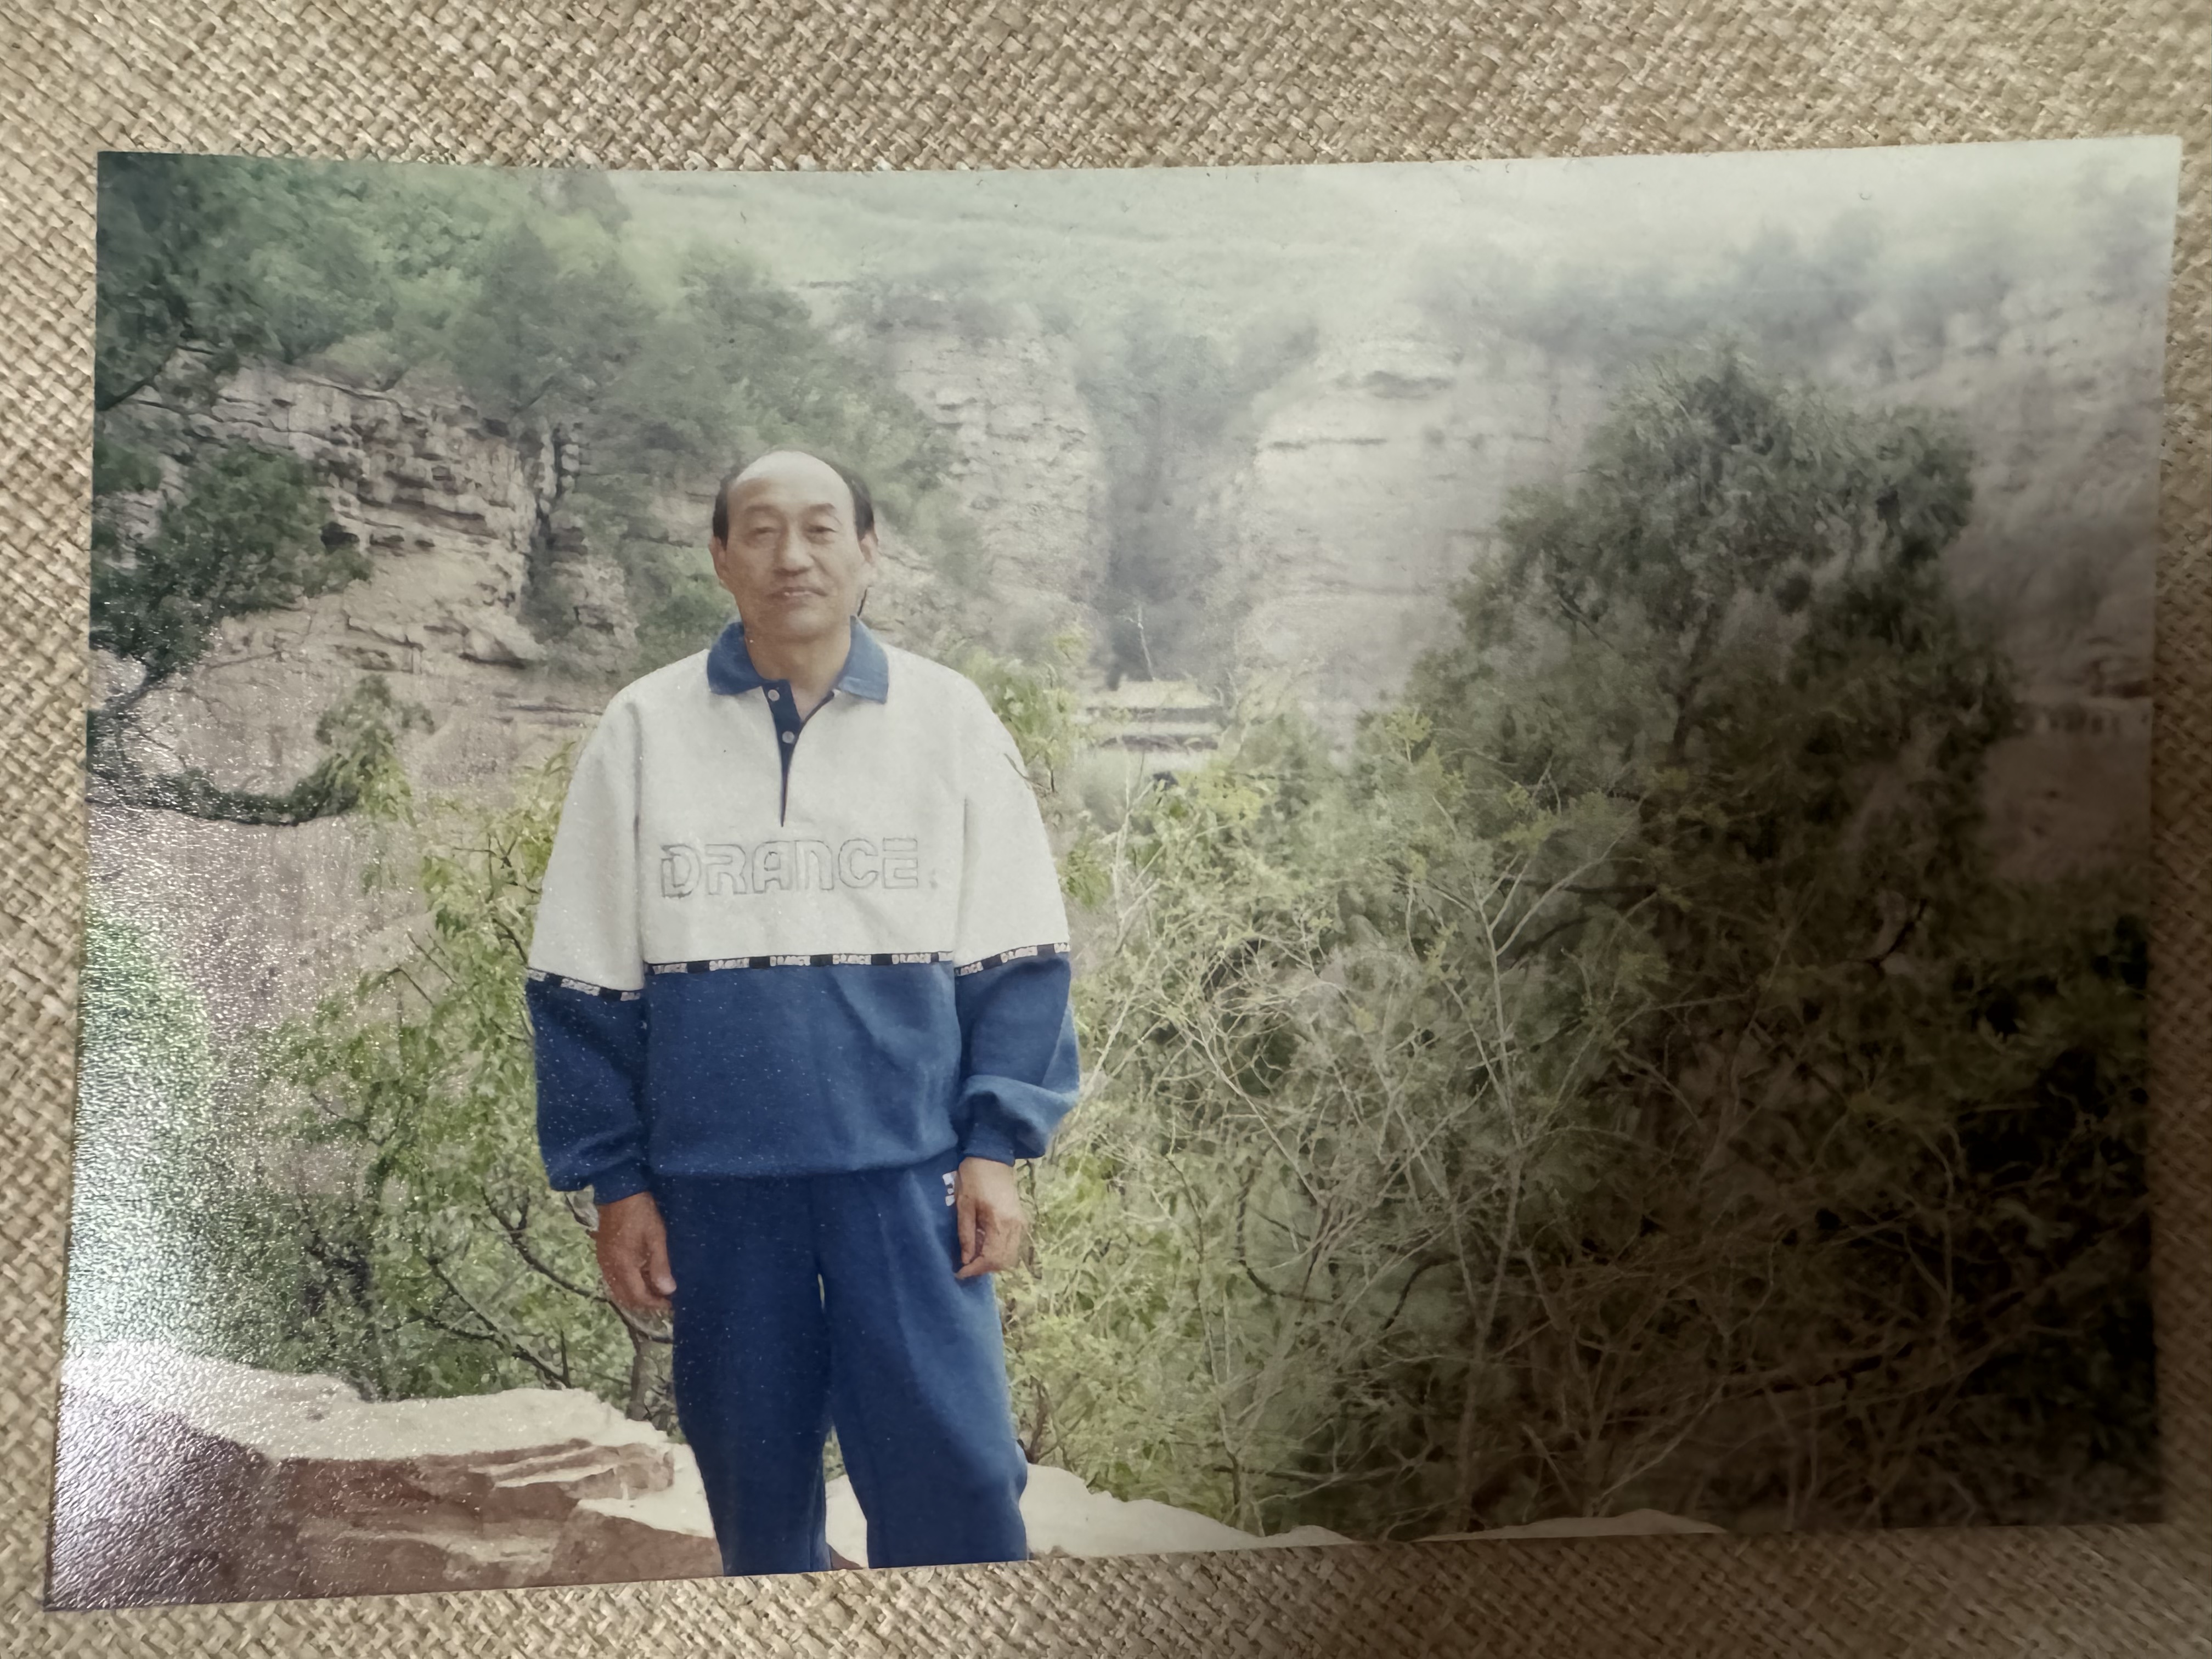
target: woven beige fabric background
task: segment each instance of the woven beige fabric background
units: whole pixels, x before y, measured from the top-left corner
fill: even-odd
[[[504,9],[366,0],[143,0],[126,9],[83,0],[0,0],[0,1038],[9,1111],[0,1230],[0,1651],[64,1655],[853,1655],[943,1653],[1683,1655],[2133,1655],[2212,1651],[2212,212],[2205,80],[2212,6],[2166,0],[1500,0],[1490,5],[1113,0],[781,6],[588,0]],[[1037,167],[1424,159],[1871,144],[2179,131],[2187,141],[2171,334],[2157,683],[2154,1183],[2169,1522],[2156,1528],[1455,1545],[1041,1564],[1023,1567],[53,1615],[40,1612],[68,1179],[74,983],[82,859],[79,793],[95,149],[112,147],[631,167]]]

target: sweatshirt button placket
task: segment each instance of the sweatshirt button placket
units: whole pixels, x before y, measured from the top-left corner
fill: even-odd
[[[779,823],[787,821],[790,774],[797,738],[806,720],[797,708],[795,699],[787,695],[791,688],[787,681],[763,687],[765,696],[772,703],[771,720],[779,737],[781,779],[780,793]],[[821,700],[825,704],[836,695],[833,687]]]

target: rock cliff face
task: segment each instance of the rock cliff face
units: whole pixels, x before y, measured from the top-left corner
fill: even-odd
[[[1103,517],[1106,489],[1104,460],[1095,420],[1079,388],[1074,349],[1026,307],[1007,307],[994,333],[963,326],[956,317],[934,315],[925,304],[921,316],[902,325],[847,329],[850,341],[872,355],[898,387],[951,439],[954,459],[947,480],[950,495],[975,532],[971,568],[961,571],[959,586],[973,594],[959,619],[962,625],[1001,645],[1033,653],[1065,628],[1097,630],[1096,606],[1107,560]],[[833,311],[842,288],[825,284],[816,302]]]
[[[396,696],[428,713],[434,728],[408,737],[405,757],[416,776],[434,791],[485,785],[586,729],[604,695],[554,672],[520,612],[532,547],[560,498],[563,460],[553,445],[526,446],[453,396],[408,383],[382,392],[295,368],[252,364],[233,379],[210,411],[191,418],[197,437],[247,441],[297,454],[316,470],[333,534],[355,537],[371,557],[369,578],[284,611],[231,619],[201,665],[148,699],[143,712],[150,744],[234,787],[283,788],[311,769],[320,755],[313,733],[319,716],[369,674],[383,675]],[[172,814],[95,806],[90,831],[94,879],[106,902],[153,921],[191,954],[191,969],[220,1024],[258,1024],[302,1006],[336,975],[361,964],[397,920],[359,890],[367,845],[360,827],[341,819],[285,829],[210,823]],[[596,627],[611,643],[629,623],[618,591],[608,592]]]
[[[1511,484],[1561,471],[1601,405],[1601,392],[1590,371],[1504,337],[1455,343],[1409,308],[1380,335],[1333,343],[1269,398],[1249,463],[1224,483],[1224,520],[1235,526],[1215,602],[1237,622],[1234,659],[1245,676],[1286,691],[1334,733],[1346,735],[1357,714],[1397,693],[1413,659],[1452,638],[1457,621],[1443,597],[1491,552],[1493,524]]]

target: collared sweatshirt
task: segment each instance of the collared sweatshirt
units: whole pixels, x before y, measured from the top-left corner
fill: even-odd
[[[555,1188],[591,1188],[600,1204],[647,1188],[652,1176],[800,1176],[908,1165],[952,1150],[1005,1163],[1040,1155],[1078,1089],[1065,914],[1048,842],[1015,744],[975,685],[950,668],[880,642],[855,618],[847,663],[827,700],[802,721],[787,683],[763,679],[733,623],[710,649],[653,672],[618,692],[580,752],[544,881],[527,970],[541,1152]]]

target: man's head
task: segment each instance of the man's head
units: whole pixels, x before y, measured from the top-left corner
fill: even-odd
[[[750,638],[773,644],[805,645],[845,629],[876,569],[877,552],[872,505],[864,484],[834,465],[799,451],[779,450],[763,455],[725,479],[716,498],[710,545],[715,574],[734,599]]]

